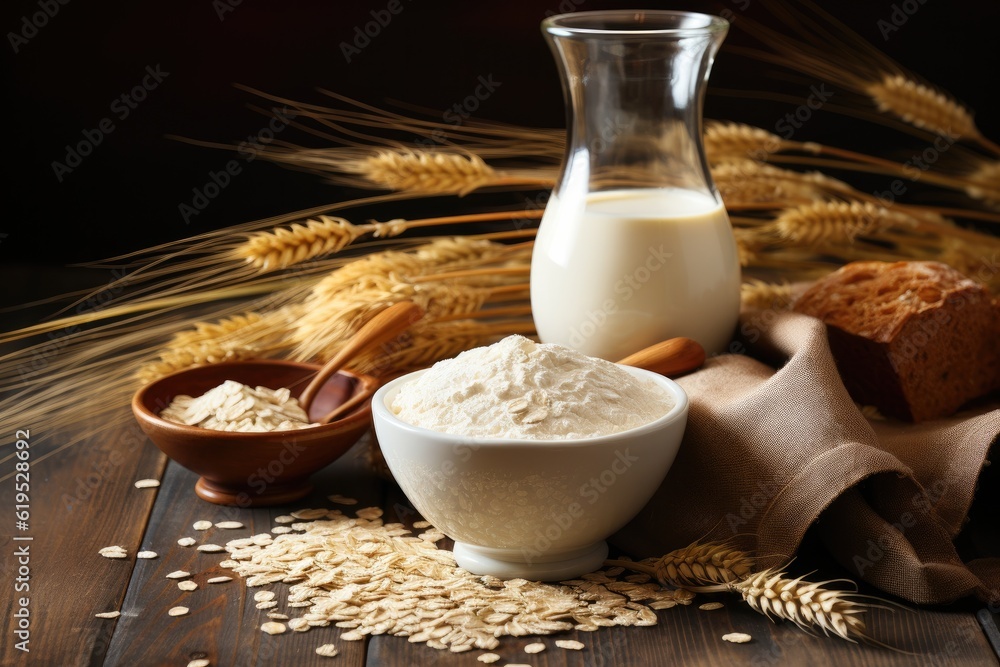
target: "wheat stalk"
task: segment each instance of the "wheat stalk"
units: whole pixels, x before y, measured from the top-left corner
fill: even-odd
[[[750,555],[725,543],[715,542],[702,543],[694,542],[686,547],[672,551],[662,557],[638,562],[612,559],[605,561],[605,565],[619,566],[654,576],[662,586],[687,587],[730,583],[740,581],[751,573],[755,561]]]
[[[550,172],[519,174],[497,171],[474,153],[451,153],[413,150],[383,150],[363,159],[356,169],[369,183],[391,190],[427,194],[454,194],[463,195],[479,188],[514,185],[532,185],[551,186],[555,176]]]
[[[903,226],[916,227],[917,221],[911,216],[867,202],[848,202],[820,201],[781,211],[770,226],[782,240],[805,245],[815,245],[832,242],[852,242],[860,235],[873,235],[892,226]]]
[[[169,345],[173,347],[178,347],[196,344],[232,335],[260,323],[265,318],[261,313],[249,311],[244,313],[221,319],[215,322],[196,322],[191,329],[176,333],[172,338]]]
[[[661,558],[638,562],[622,560],[606,560],[605,565],[618,566],[652,575],[663,586],[682,587],[693,592],[736,592],[752,608],[773,621],[779,619],[788,620],[804,631],[813,633],[818,629],[828,636],[833,634],[849,641],[873,641],[867,633],[864,615],[871,606],[861,601],[855,592],[825,588],[830,582],[808,583],[801,577],[793,579],[787,578],[784,572],[772,569],[754,572],[755,561],[751,556],[724,543],[711,542],[703,544],[696,542],[686,547],[671,552]]]
[[[733,122],[710,121],[706,124],[703,140],[706,156],[712,164],[738,159],[766,160],[768,155],[784,148],[789,145],[778,136],[763,129],[746,124]]]
[[[234,250],[234,254],[261,271],[278,270],[320,256],[338,252],[371,229],[367,227],[359,227],[342,218],[322,215],[303,223],[294,223],[288,227],[278,227],[273,230],[254,233]],[[385,231],[386,236],[395,235],[390,231]]]
[[[755,310],[785,310],[789,308],[793,299],[791,285],[787,283],[775,284],[756,279],[752,279],[741,284],[741,303],[744,308]]]
[[[982,201],[993,209],[1000,210],[1000,161],[981,161],[976,169],[966,174],[966,178],[970,181],[970,185],[966,187],[966,193],[971,197]]]
[[[725,203],[728,208],[752,208],[757,204],[766,204],[770,208],[780,207],[781,203],[807,203],[822,197],[832,190],[840,190],[843,184],[822,174],[791,171],[747,159],[728,161],[714,166],[710,172]]]
[[[779,619],[790,621],[802,630],[812,633],[819,628],[826,636],[834,635],[853,642],[871,642],[872,638],[868,635],[864,616],[871,606],[860,601],[856,592],[825,588],[830,582],[805,582],[802,577],[788,579],[785,573],[774,569],[767,569],[752,575],[741,581],[727,583],[725,587],[740,594],[750,607],[772,620]]]
[[[868,85],[866,91],[881,111],[891,113],[908,123],[943,136],[953,136],[957,134],[963,138],[978,140],[982,136],[976,125],[972,115],[967,109],[945,94],[900,74],[885,73],[881,79]]]

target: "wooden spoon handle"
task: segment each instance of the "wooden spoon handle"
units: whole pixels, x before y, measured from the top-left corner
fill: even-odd
[[[414,323],[423,317],[424,311],[419,305],[409,301],[404,301],[392,305],[374,316],[354,334],[348,342],[319,371],[299,397],[300,404],[307,414],[316,395],[329,378],[339,370],[350,360],[362,352],[380,344],[396,338]]]
[[[645,369],[667,376],[677,376],[699,368],[704,363],[706,356],[705,351],[699,343],[689,338],[677,337],[652,345],[622,359],[618,363]]]
[[[349,399],[326,414],[318,423],[326,424],[348,413],[366,400],[370,398],[379,387],[379,383],[373,383],[371,386],[363,389]]]

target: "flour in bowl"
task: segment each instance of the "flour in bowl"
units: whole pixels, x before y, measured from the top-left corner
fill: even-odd
[[[537,344],[525,337],[513,335],[489,346],[469,350],[452,359],[439,362],[416,380],[401,386],[389,407],[401,421],[435,431],[473,437],[519,439],[574,439],[613,434],[652,422],[667,413],[674,405],[672,396],[652,381],[638,378],[611,362],[591,357],[556,344]]]

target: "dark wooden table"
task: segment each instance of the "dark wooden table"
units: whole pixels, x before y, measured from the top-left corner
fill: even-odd
[[[7,518],[0,539],[4,624],[1,654],[3,665],[187,665],[192,658],[208,658],[213,666],[290,665],[477,665],[478,650],[456,655],[387,635],[357,642],[339,641],[340,628],[328,627],[271,636],[259,631],[267,613],[256,608],[252,593],[237,575],[228,584],[206,585],[207,578],[233,572],[218,567],[225,554],[208,554],[176,545],[182,535],[217,543],[269,530],[275,516],[300,507],[333,507],[325,497],[335,492],[360,499],[358,508],[374,504],[386,509],[386,520],[416,520],[399,488],[370,471],[364,441],[314,478],[316,488],[312,496],[291,506],[256,509],[223,508],[198,499],[193,492],[195,475],[166,459],[130,421],[98,436],[55,451],[72,441],[72,434],[44,434],[44,425],[31,425],[31,452],[29,520],[27,530],[15,529],[14,434],[4,434],[0,493]],[[946,609],[907,611],[873,610],[869,623],[879,638],[902,651],[855,645],[836,638],[810,636],[787,624],[775,625],[730,596],[699,596],[694,604],[660,611],[656,627],[603,629],[592,633],[565,633],[562,638],[577,638],[587,645],[580,653],[555,648],[552,637],[541,638],[549,650],[528,656],[522,648],[533,639],[503,638],[498,650],[501,662],[543,666],[598,665],[897,665],[997,665],[995,615],[970,603]],[[196,520],[243,522],[245,529],[200,533],[190,528]],[[190,572],[199,589],[184,593],[164,575],[179,568]],[[18,650],[16,631],[26,608],[30,653]],[[129,551],[127,560],[101,558],[99,548],[120,544]],[[728,632],[749,632],[754,641],[737,646],[720,640]],[[316,646],[335,643],[341,654],[333,659],[316,656]],[[160,488],[136,489],[132,483],[145,477],[163,480]],[[700,611],[697,605],[712,598],[726,603],[721,611]],[[177,604],[191,608],[188,616],[170,617],[166,611]],[[157,551],[157,559],[136,560],[139,550]],[[118,619],[98,619],[94,614],[120,609]]]

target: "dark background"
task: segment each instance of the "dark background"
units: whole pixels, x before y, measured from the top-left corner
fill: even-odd
[[[14,54],[9,34],[23,31],[23,17],[40,12],[39,0],[4,2],[0,24],[6,36],[2,46],[5,99],[6,199],[0,231],[0,262],[8,266],[31,264],[40,281],[47,266],[94,260],[221,227],[332,202],[354,194],[329,185],[315,177],[255,159],[188,225],[177,210],[234,155],[169,139],[168,134],[216,142],[239,142],[262,128],[267,120],[248,107],[261,101],[232,85],[238,83],[289,98],[325,104],[315,88],[326,88],[377,106],[399,101],[430,108],[432,118],[473,92],[479,76],[491,76],[502,85],[478,110],[477,117],[528,125],[563,126],[563,102],[554,63],[537,26],[549,11],[570,7],[587,10],[638,5],[717,12],[727,8],[738,17],[726,44],[750,43],[740,30],[740,16],[770,21],[763,0],[730,0],[633,3],[592,0],[552,0],[448,3],[425,0],[399,0],[404,9],[348,64],[341,50],[387,1],[243,0],[231,8],[226,0],[166,3],[69,1]],[[994,111],[1000,58],[995,26],[1000,25],[1000,2],[825,0],[820,4],[886,53],[980,111],[979,124],[988,137],[1000,138],[1000,119]],[[773,76],[779,69],[727,54],[725,45],[712,75],[712,87],[763,90],[780,88],[808,95],[808,78],[787,83]],[[837,115],[825,114],[795,136],[876,152],[895,141],[914,142],[873,126],[855,126]],[[753,122],[770,129],[793,105],[710,93],[705,116]],[[66,144],[76,144],[106,116],[116,127],[60,184],[51,163],[66,158]],[[111,111],[113,100],[142,81],[147,65],[170,73],[124,121]],[[912,12],[905,25],[885,39],[876,23],[905,3]],[[4,281],[5,302],[35,294],[30,285]],[[296,143],[320,145],[316,140],[290,129],[280,137]]]

